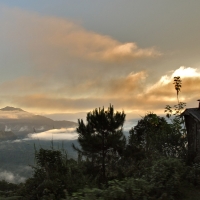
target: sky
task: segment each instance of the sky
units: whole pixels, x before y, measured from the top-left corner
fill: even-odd
[[[112,0],[108,1],[102,0],[86,0],[82,1],[62,0],[33,0],[0,0],[0,107],[10,106],[17,107],[32,113],[48,116],[53,119],[74,120],[85,117],[87,112],[99,107],[107,108],[110,104],[114,105],[115,110],[124,111],[127,115],[127,119],[139,118],[150,111],[163,116],[165,105],[177,105],[176,93],[173,83],[173,76],[180,76],[182,81],[182,87],[179,95],[180,101],[187,103],[187,107],[198,107],[197,101],[200,97],[198,84],[200,83],[200,39],[199,35],[200,29],[199,23],[200,15],[199,9],[200,1],[188,0],[175,1],[171,0],[140,0],[130,1]]]

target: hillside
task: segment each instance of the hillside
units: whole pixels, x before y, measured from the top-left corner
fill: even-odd
[[[8,132],[4,131],[0,131],[0,141],[7,140],[13,140],[17,139],[17,137],[13,132],[9,131]]]
[[[18,138],[25,137],[26,137],[28,133],[32,133],[36,132],[36,133],[45,131],[56,128],[56,129],[65,128],[69,128],[76,127],[77,123],[69,121],[55,121],[49,118],[39,115],[35,115],[31,113],[25,111],[20,108],[16,108],[7,106],[7,107],[0,109],[0,131],[13,132]]]

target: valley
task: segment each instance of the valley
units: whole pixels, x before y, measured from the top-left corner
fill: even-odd
[[[32,114],[21,109],[8,106],[0,110],[0,179],[4,179],[11,182],[17,183],[23,181],[27,178],[31,176],[32,169],[31,166],[34,166],[34,159],[35,151],[41,148],[48,149],[54,148],[57,149],[62,149],[67,152],[69,157],[76,158],[76,152],[72,148],[72,143],[78,145],[76,140],[76,136],[72,137],[67,140],[64,138],[68,135],[74,135],[73,129],[74,131],[78,123],[67,121],[55,121],[49,118],[38,115]],[[58,139],[56,136],[60,134],[62,138]],[[42,133],[46,137],[40,137]],[[70,133],[67,129],[72,130]]]

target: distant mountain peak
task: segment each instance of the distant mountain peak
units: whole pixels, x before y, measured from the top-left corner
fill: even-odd
[[[11,106],[7,106],[1,109],[0,110],[3,111],[21,111],[26,112],[20,108],[10,107]]]

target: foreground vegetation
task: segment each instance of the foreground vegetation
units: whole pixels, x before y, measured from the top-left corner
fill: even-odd
[[[110,105],[107,111],[103,108],[96,109],[87,114],[87,124],[79,119],[77,131],[79,134],[78,140],[80,147],[73,145],[74,150],[78,152],[78,160],[70,159],[64,150],[53,149],[45,149],[41,148],[35,151],[35,164],[31,178],[28,178],[25,183],[17,185],[1,181],[0,186],[1,190],[0,194],[2,199],[41,200],[93,200],[97,199],[102,200],[162,200],[174,200],[179,199],[192,200],[199,199],[200,189],[200,164],[196,163],[188,163],[187,150],[187,135],[180,114],[185,104],[178,101],[178,104],[173,108],[167,105],[165,111],[170,121],[153,113],[149,113],[138,122],[138,124],[129,131],[129,136],[127,140],[123,134],[123,124],[125,120],[125,112],[115,112],[114,107]],[[175,88],[177,91],[177,100],[181,85],[180,79],[176,77],[175,82]]]
[[[110,134],[111,139],[106,135],[103,141],[100,131],[103,129],[101,124],[92,125],[88,122],[85,126],[81,120],[79,123],[79,139],[85,144],[84,148],[73,147],[78,151],[78,160],[68,158],[67,153],[63,150],[41,148],[35,151],[35,156],[36,164],[33,168],[33,176],[25,181],[27,182],[18,185],[12,184],[5,181],[0,181],[1,194],[1,199],[27,199],[34,200],[38,199],[45,200],[56,199],[54,200],[65,199],[73,200],[77,199],[84,200],[102,199],[109,200],[127,200],[132,199],[136,200],[145,199],[198,199],[194,196],[199,194],[198,189],[200,182],[200,165],[196,164],[188,165],[187,160],[187,151],[186,138],[184,137],[182,128],[177,129],[177,124],[170,124],[163,118],[151,113],[142,118],[135,127],[130,130],[127,143],[122,133],[122,127],[115,126],[115,130],[111,130],[110,126],[106,126],[110,132],[104,132],[104,134]],[[105,116],[110,116],[110,112],[116,117],[112,106],[107,110],[95,110],[96,115],[101,113]],[[96,126],[100,126],[99,130]],[[87,135],[83,136],[84,132]]]

